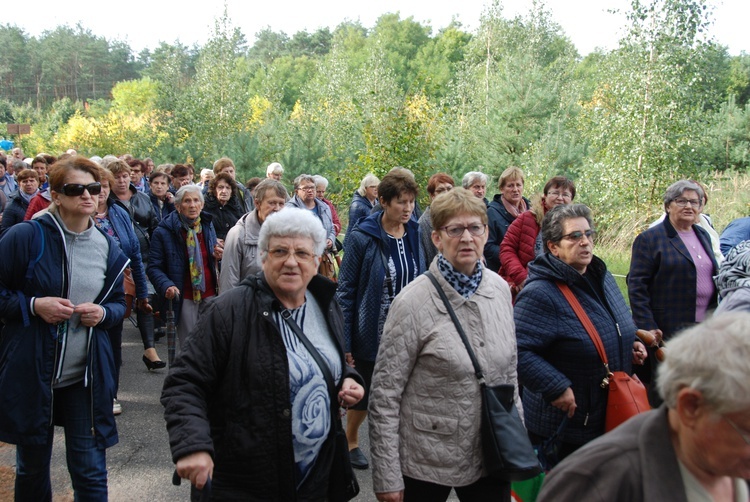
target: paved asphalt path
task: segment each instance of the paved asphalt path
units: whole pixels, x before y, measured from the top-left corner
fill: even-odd
[[[189,501],[189,484],[185,481],[181,487],[173,486],[171,482],[174,467],[171,458],[162,407],[159,400],[166,369],[149,372],[141,360],[143,349],[138,330],[126,320],[123,335],[123,363],[120,380],[119,400],[124,411],[117,419],[120,442],[106,452],[109,477],[109,499],[116,502],[135,501]],[[58,427],[55,436],[52,462],[53,502],[68,502],[73,500],[72,491],[66,466],[64,448],[64,436]],[[377,501],[372,490],[371,470],[355,470],[361,487],[361,493],[355,500],[364,502]],[[3,444],[0,448],[0,467],[12,472],[15,465],[15,447]],[[362,451],[370,452],[366,421],[360,433]],[[167,355],[166,339],[162,338],[156,347],[160,356],[166,361]],[[8,493],[13,493],[10,479],[8,492],[0,487],[0,500],[10,500]]]

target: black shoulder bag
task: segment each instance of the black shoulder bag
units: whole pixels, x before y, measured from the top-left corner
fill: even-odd
[[[482,370],[466,335],[445,293],[433,274],[428,271],[424,274],[430,279],[438,292],[465,346],[473,365],[475,373],[480,385],[482,400],[481,438],[485,469],[491,477],[507,481],[521,481],[533,478],[542,472],[539,460],[531,444],[525,427],[514,404],[514,386],[509,384],[488,387],[485,382]]]
[[[320,368],[327,385],[331,403],[331,410],[332,430],[334,434],[333,459],[329,476],[328,496],[327,500],[333,502],[346,502],[357,496],[361,490],[351,465],[347,439],[338,416],[338,402],[335,382],[328,366],[319,352],[306,336],[291,315],[289,309],[282,309],[281,313],[282,317],[306,348]]]

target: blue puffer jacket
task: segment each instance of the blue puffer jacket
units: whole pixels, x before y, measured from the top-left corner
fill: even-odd
[[[148,193],[148,195],[152,204],[154,212],[157,222],[161,222],[167,215],[175,211],[175,207],[174,203],[170,202],[164,201],[161,207],[160,206],[158,198],[152,193]]]
[[[179,321],[182,302],[185,296],[184,286],[189,270],[186,241],[182,233],[182,225],[179,212],[175,211],[165,217],[154,232],[152,237],[147,274],[158,294],[164,298],[167,289],[172,286],[176,286],[181,292],[179,301],[173,302],[174,320]],[[208,252],[209,262],[206,266],[214,276],[215,283],[218,288],[218,280],[215,275],[215,261],[213,257],[213,249],[217,242],[216,234],[213,228],[211,214],[202,211],[200,215],[202,228]]]
[[[18,223],[23,222],[27,208],[28,210],[29,203],[17,190],[8,198],[8,202],[3,213],[2,223],[0,227],[0,235],[4,234],[10,228]]]
[[[359,221],[369,216],[374,205],[367,198],[362,196],[356,191],[355,191],[353,195],[348,214],[349,220],[347,232],[350,233],[355,229]]]
[[[148,286],[146,280],[145,268],[141,258],[141,252],[138,238],[135,234],[128,212],[118,203],[111,199],[108,199],[108,216],[116,234],[120,242],[120,246],[123,252],[130,260],[130,265],[134,282],[136,286],[136,294],[138,299],[143,299],[148,297]]]
[[[553,255],[547,253],[536,258],[530,265],[526,284],[518,296],[514,311],[518,349],[518,368],[519,380],[524,387],[523,402],[526,426],[532,432],[544,437],[551,436],[562,421],[563,412],[550,404],[569,387],[573,389],[577,408],[564,433],[563,441],[575,444],[583,444],[603,434],[608,390],[599,387],[606,371],[593,343],[572,308],[556,285],[556,280],[568,284],[596,328],[603,342],[611,370],[631,373],[632,349],[636,328],[624,299],[603,261],[596,257],[588,267],[585,277]],[[589,281],[596,281],[604,295],[603,299]]]
[[[56,328],[31,313],[30,304],[32,297],[54,296],[68,298],[67,252],[63,232],[52,215],[46,214],[36,220],[21,223],[10,229],[0,242],[0,255],[8,259],[0,260],[0,315],[5,323],[0,344],[0,441],[16,444],[45,444],[48,440],[52,413],[53,391],[52,387],[55,364],[65,343],[65,336],[57,336]],[[109,253],[104,287],[94,301],[103,307],[106,314],[101,324],[88,330],[89,346],[84,384],[91,390],[95,438],[102,449],[116,444],[118,440],[112,405],[114,394],[115,366],[107,330],[122,320],[125,310],[123,287],[123,272],[129,262],[114,240],[108,236]]]
[[[355,359],[374,361],[377,355],[379,342],[378,321],[383,293],[385,274],[381,252],[388,256],[387,237],[381,225],[382,212],[378,212],[360,221],[355,230],[347,235],[347,244],[340,270],[336,297],[344,313],[344,335],[346,352],[351,353]],[[412,249],[420,255],[416,257],[419,275],[425,271],[425,265],[419,243],[419,228],[417,223],[410,219],[408,223],[406,236]]]

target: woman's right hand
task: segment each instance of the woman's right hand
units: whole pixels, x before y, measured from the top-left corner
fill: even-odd
[[[208,479],[213,477],[213,472],[214,464],[212,458],[208,452],[200,451],[188,455],[179,459],[176,464],[176,470],[181,479],[189,479],[192,485],[199,489],[203,489]]]
[[[68,299],[57,297],[37,297],[34,301],[34,310],[37,316],[41,317],[47,324],[57,324],[70,318],[74,311],[75,305]]]
[[[403,502],[403,498],[404,492],[403,490],[396,492],[384,492],[376,493],[376,497],[379,502]]]
[[[165,294],[165,298],[168,299],[174,299],[175,297],[179,297],[180,293],[179,289],[175,286],[171,286],[166,290]]]
[[[557,408],[567,413],[568,417],[572,418],[575,412],[576,406],[574,394],[571,388],[569,386],[559,397],[554,400],[551,404]]]

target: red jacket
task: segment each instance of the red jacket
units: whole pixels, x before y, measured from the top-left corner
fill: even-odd
[[[500,275],[512,286],[521,286],[527,278],[528,263],[536,257],[534,247],[541,226],[537,223],[535,211],[525,211],[512,222],[500,246],[500,258],[501,264]]]

